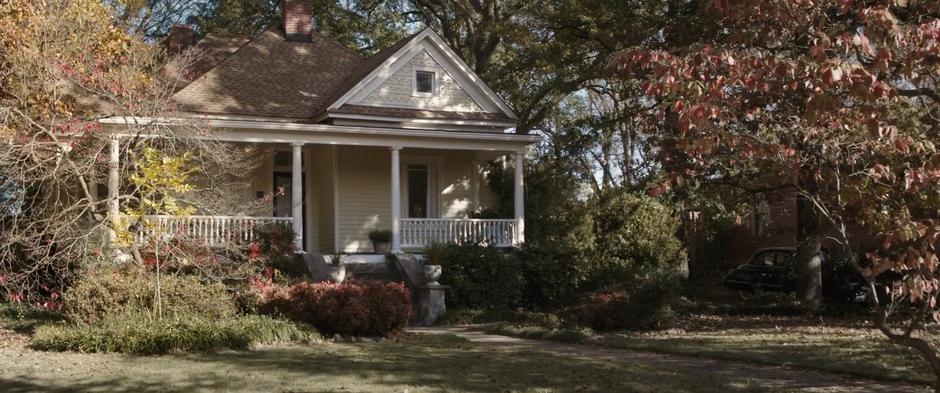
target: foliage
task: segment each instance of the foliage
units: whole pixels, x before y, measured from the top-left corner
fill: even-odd
[[[593,197],[588,203],[592,208],[588,213],[591,217],[595,244],[590,256],[599,267],[591,279],[593,285],[604,285],[643,280],[647,276],[678,274],[686,258],[683,245],[677,237],[678,229],[678,221],[670,210],[655,200],[618,191],[610,191]]]
[[[929,1],[866,2],[862,1],[817,1],[809,2],[737,0],[702,3],[685,36],[656,47],[640,46],[623,53],[612,68],[620,77],[643,81],[644,93],[658,108],[648,114],[646,121],[665,125],[653,136],[660,160],[670,174],[652,193],[702,184],[739,188],[750,193],[785,188],[799,193],[797,229],[800,244],[800,300],[814,308],[820,307],[821,272],[815,260],[823,237],[837,241],[849,251],[854,266],[874,287],[882,274],[890,270],[902,277],[891,291],[895,295],[887,304],[873,299],[877,310],[876,325],[892,341],[919,350],[937,377],[936,388],[940,390],[940,359],[936,340],[923,329],[930,322],[940,322],[940,272],[936,247],[940,229],[936,206],[940,201],[940,133],[940,96],[938,92],[940,33],[940,3]],[[865,243],[866,236],[882,234],[881,246]],[[867,253],[872,264],[866,265],[854,256]]]
[[[385,230],[375,229],[368,232],[368,237],[372,242],[379,243],[386,243],[391,240],[392,234],[390,230]]]
[[[520,262],[515,254],[501,250],[493,245],[484,245],[466,242],[458,244],[435,244],[425,250],[428,264],[441,265],[443,272],[440,283],[451,287],[447,297],[448,305],[454,309],[467,308],[493,309],[512,308],[521,305],[525,283]]]
[[[64,296],[64,312],[73,323],[96,324],[109,316],[127,313],[152,313],[156,315],[154,281],[144,272],[131,268],[130,271],[96,271],[86,272],[82,277]],[[196,276],[188,275],[177,276],[165,275],[162,282],[164,307],[167,315],[175,319],[185,315],[198,315],[211,319],[219,319],[234,316],[236,309],[234,301],[224,286],[218,283],[206,283]]]
[[[247,162],[251,148],[226,145],[210,137],[204,124],[184,122],[175,125],[134,123],[122,128],[123,137],[115,141],[98,121],[103,115],[130,118],[156,118],[175,117],[175,107],[169,103],[169,93],[178,89],[174,78],[164,78],[162,49],[128,33],[115,15],[115,3],[90,0],[41,2],[16,0],[0,3],[0,17],[4,22],[0,28],[0,174],[0,193],[8,199],[12,187],[16,206],[13,214],[6,208],[0,221],[0,297],[41,305],[62,293],[85,263],[115,256],[109,246],[113,230],[120,233],[136,229],[130,220],[115,220],[114,210],[135,214],[175,201],[161,199],[158,190],[145,187],[154,180],[176,201],[199,200],[201,208],[224,214],[235,204],[231,187],[250,171]],[[120,179],[135,176],[144,182],[126,182],[116,196],[99,192],[99,184],[109,184],[108,173],[116,168]],[[187,179],[162,173],[160,169],[180,169],[174,175],[186,174],[193,183],[205,184],[205,188],[178,187]],[[115,168],[109,164],[109,150],[115,143],[122,162]],[[139,166],[128,164],[126,157],[137,157]],[[178,59],[181,67],[189,64],[185,55]],[[179,168],[180,161],[186,161],[186,168]]]
[[[551,309],[571,303],[585,286],[591,285],[590,281],[597,269],[593,259],[587,256],[584,250],[577,248],[580,244],[570,244],[562,243],[550,244],[540,243],[527,243],[516,252],[521,264],[524,280],[524,306],[530,309]]]
[[[328,335],[337,334],[356,336],[384,336],[400,330],[405,327],[411,315],[411,294],[404,284],[361,281],[347,281],[339,284],[329,283],[311,284],[304,281],[288,287],[271,284],[261,288],[262,300],[257,308],[261,314],[282,315],[292,320],[308,324],[315,327],[321,332]]]
[[[329,36],[351,49],[370,54],[390,46],[407,35],[406,17],[396,2],[376,1],[358,1],[340,2],[329,0],[310,0],[312,9],[313,23],[317,32]],[[273,0],[217,0],[203,3],[202,8],[188,19],[203,33],[213,33],[231,35],[253,36],[267,28],[277,27],[281,19],[281,1]]]
[[[249,259],[261,262],[265,266],[273,267],[291,278],[303,278],[307,273],[302,259],[296,256],[296,246],[294,241],[296,234],[290,226],[276,223],[262,226],[255,231],[257,239],[249,245]]]
[[[37,308],[22,304],[0,303],[0,329],[6,329],[18,332],[29,333],[33,332],[36,327],[46,324],[64,321],[65,317],[61,312],[42,308]]]
[[[639,282],[618,290],[605,290],[589,294],[578,304],[566,310],[566,319],[580,325],[599,330],[652,330],[670,327],[676,318],[674,308],[681,292],[680,280],[673,276],[663,276],[643,282]]]
[[[181,315],[176,318],[157,320],[145,313],[126,313],[122,314],[110,314],[96,324],[67,324],[45,325],[38,328],[31,340],[30,345],[33,349],[48,351],[110,352],[145,354],[161,354],[178,351],[190,351],[197,352],[224,349],[244,350],[259,344],[296,343],[307,343],[318,339],[316,333],[290,322],[263,316],[247,316],[216,318],[204,315]]]
[[[517,324],[531,325],[535,325],[552,328],[559,328],[562,324],[561,319],[556,315],[551,313],[527,311],[523,309],[498,309],[494,310],[486,309],[465,309],[448,310],[441,322],[442,325],[459,325],[482,324],[502,322]]]

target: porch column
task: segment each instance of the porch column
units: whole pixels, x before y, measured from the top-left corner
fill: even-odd
[[[392,147],[391,150],[391,228],[392,233],[391,246],[391,252],[397,252],[401,251],[400,221],[401,215],[401,203],[400,198],[401,194],[400,187],[400,153],[401,147]]]
[[[302,252],[303,248],[303,192],[302,143],[292,143],[292,173],[291,190],[292,212],[292,228],[295,234],[294,245],[298,252]]]
[[[108,168],[109,172],[108,177],[108,215],[111,225],[111,229],[108,234],[110,242],[116,241],[116,231],[118,224],[118,219],[120,212],[119,192],[120,182],[120,174],[119,170],[120,160],[120,147],[118,137],[112,136],[109,141],[110,145],[109,164]]]
[[[524,195],[523,180],[525,151],[517,151],[514,155],[514,213],[516,225],[515,241],[516,245],[524,243]]]

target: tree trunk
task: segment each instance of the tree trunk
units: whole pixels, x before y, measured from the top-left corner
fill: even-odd
[[[796,262],[797,268],[797,298],[803,304],[813,310],[821,309],[822,303],[821,231],[820,217],[814,204],[808,197],[800,195],[797,201],[797,233],[799,245]],[[801,174],[802,187],[808,195],[816,195],[817,185],[813,172],[804,168]]]

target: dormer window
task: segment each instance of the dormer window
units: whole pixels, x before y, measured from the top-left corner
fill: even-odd
[[[434,95],[436,88],[436,72],[427,70],[415,70],[414,75],[414,82],[413,91],[415,95],[429,96]]]

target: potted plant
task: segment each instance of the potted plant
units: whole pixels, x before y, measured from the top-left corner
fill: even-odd
[[[375,229],[370,231],[368,236],[370,240],[373,244],[374,252],[381,254],[386,254],[390,252],[390,243],[392,235],[391,230],[385,230]]]
[[[341,283],[345,280],[346,274],[346,270],[344,260],[346,255],[339,253],[329,255],[330,258],[327,264],[327,275],[330,281],[337,283]]]

